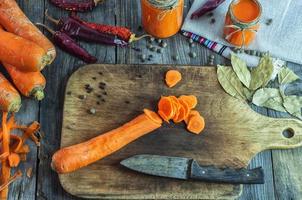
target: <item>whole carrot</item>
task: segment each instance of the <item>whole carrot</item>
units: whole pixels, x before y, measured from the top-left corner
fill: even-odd
[[[68,173],[76,170],[80,168],[88,165],[113,153],[131,142],[144,135],[153,131],[161,126],[162,121],[158,115],[154,111],[152,115],[148,112],[140,115],[129,122],[118,128],[91,139],[85,142],[68,147],[66,147],[56,152],[53,156],[51,165],[54,170],[59,173]],[[151,119],[153,115],[157,119]]]
[[[49,61],[50,57],[46,53],[44,49],[39,46],[35,43],[16,35],[12,33],[7,32],[0,28],[0,59],[1,61],[15,66],[18,70],[30,72],[42,70]]]
[[[16,112],[20,109],[21,105],[21,98],[18,92],[3,75],[0,72],[0,110],[2,110],[4,112]]]
[[[20,92],[23,95],[27,97],[33,97],[38,100],[42,100],[44,97],[44,93],[43,91],[45,87],[46,83],[45,77],[44,77],[42,73],[38,71],[36,72],[23,72],[19,70],[18,70],[13,66],[9,64],[5,63],[3,63],[3,65],[6,69],[10,76],[13,81],[14,84]]]
[[[35,43],[44,49],[47,54],[51,58],[48,60],[48,64],[49,64],[55,59],[56,55],[56,51],[54,45],[49,41],[47,37],[45,37],[39,29],[32,23],[22,11],[18,5],[15,0],[1,0],[0,3],[0,24],[9,32],[11,32],[22,37]]]

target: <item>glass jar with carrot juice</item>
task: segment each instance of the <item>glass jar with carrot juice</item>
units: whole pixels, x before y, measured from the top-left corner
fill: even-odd
[[[177,33],[180,29],[182,24],[183,18],[183,14],[184,0],[141,0],[142,24],[146,32],[151,35],[158,38],[167,38]]]
[[[262,8],[260,3],[256,0],[233,0],[230,5],[228,11],[226,15],[225,21],[224,32],[223,30],[225,40],[232,44],[236,46],[242,47],[247,46],[253,41],[260,26],[259,22],[262,12]]]

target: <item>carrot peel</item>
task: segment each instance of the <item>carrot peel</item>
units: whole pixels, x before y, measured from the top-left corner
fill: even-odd
[[[20,158],[18,154],[14,153],[11,153],[8,157],[9,166],[12,167],[16,167],[18,166],[20,162]]]

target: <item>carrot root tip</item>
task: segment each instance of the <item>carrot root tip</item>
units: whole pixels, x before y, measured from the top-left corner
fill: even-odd
[[[53,49],[49,49],[47,53],[48,56],[50,57],[48,62],[46,63],[49,65],[53,62],[56,56],[56,51],[54,47]]]
[[[43,56],[41,62],[40,70],[42,70],[46,65],[50,64],[51,60],[52,60],[52,56],[47,54]]]
[[[29,95],[35,98],[36,100],[41,101],[45,96],[43,89],[40,87],[36,88],[34,88],[31,94]]]

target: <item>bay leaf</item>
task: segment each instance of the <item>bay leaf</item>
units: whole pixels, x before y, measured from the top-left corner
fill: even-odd
[[[218,80],[220,84],[227,93],[232,96],[238,99],[244,100],[248,100],[247,99],[244,92],[244,87],[238,78],[234,71],[231,67],[229,67],[218,65],[217,68],[217,72]]]
[[[275,88],[261,88],[263,89],[258,89],[253,96],[253,98],[252,103],[258,106],[264,107],[278,111],[282,112],[286,112],[286,110],[283,106],[283,99],[281,95],[279,90]]]
[[[294,73],[293,71],[286,67],[284,67],[279,71],[278,76],[278,81],[280,85],[288,84],[293,82],[299,79],[299,76]]]
[[[246,99],[250,102],[252,101],[253,95],[253,91],[252,91],[245,87],[243,87],[243,93]]]
[[[252,69],[251,72],[251,80],[250,84],[249,89],[254,90],[255,90],[261,87],[265,87],[270,80],[271,77],[274,69],[271,57],[268,55],[266,55],[261,58],[259,63],[257,67]]]
[[[240,81],[247,87],[249,87],[251,79],[251,74],[247,66],[245,61],[241,60],[239,57],[234,54],[232,54],[231,57],[231,62],[233,69],[235,72]]]
[[[289,96],[284,96],[283,99],[284,100],[283,105],[289,114],[298,118],[302,120],[301,110],[302,104],[302,97],[300,96],[293,95]]]

